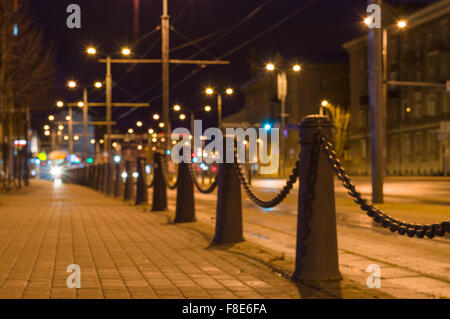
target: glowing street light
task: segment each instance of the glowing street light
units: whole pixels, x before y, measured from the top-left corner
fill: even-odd
[[[65,117],[66,121],[70,121],[71,119],[71,117],[69,116],[67,116]]]
[[[59,131],[61,131],[65,128],[64,127],[63,125],[59,125],[58,128]]]
[[[142,145],[138,145],[137,148],[138,150],[142,150],[143,148],[143,146]]]
[[[76,141],[80,140],[79,139],[79,136],[77,135],[76,135],[72,138]]]
[[[397,22],[397,27],[401,29],[406,27],[407,25],[407,21],[405,20],[401,20]]]
[[[227,88],[225,92],[226,92],[227,95],[232,95],[234,92],[232,88]]]
[[[116,148],[118,146],[117,142],[113,142],[112,145],[112,147]]]
[[[64,103],[61,101],[57,101],[56,106],[60,108],[64,106]]]
[[[137,127],[142,127],[143,125],[142,121],[137,121],[136,124]]]
[[[67,84],[69,88],[73,88],[77,87],[77,83],[75,81],[71,80],[70,82],[69,80]]]
[[[95,55],[97,52],[95,48],[93,47],[88,47],[86,51],[87,53],[87,54],[91,55]]]
[[[214,91],[212,88],[207,88],[205,91],[206,94],[211,95],[215,92]]]
[[[176,110],[177,112],[181,110],[181,106],[177,104],[176,105],[175,104],[173,108],[175,112]]]
[[[91,144],[95,144],[96,143],[95,139],[91,139],[90,142]]]
[[[370,25],[372,23],[372,19],[370,17],[366,17],[364,20],[364,22],[366,25]]]
[[[204,107],[204,109],[206,112],[210,112],[212,108],[210,108],[212,107],[208,105]]]
[[[65,141],[69,140],[69,136],[67,135],[65,135],[64,138],[64,140],[67,140]]]
[[[299,72],[301,70],[301,66],[298,64],[294,64],[292,68],[294,72]]]
[[[49,136],[51,134],[50,131],[46,131],[45,130],[44,135]]]
[[[81,101],[77,103],[78,107],[80,108],[84,107],[84,102]]]
[[[154,120],[157,120],[161,117],[157,114],[154,114],[153,117]]]
[[[179,118],[182,120],[184,120],[186,117],[186,115],[184,114],[180,114]]]
[[[161,122],[158,124],[160,128],[162,128],[166,125],[162,122]]]
[[[48,119],[51,121],[52,121],[56,118],[52,115],[49,115]]]
[[[154,132],[154,130],[153,129],[149,129],[148,132],[149,134],[153,134]]]
[[[50,126],[48,125],[44,125],[44,130],[49,130],[50,128]]]
[[[94,83],[94,86],[97,88],[101,88],[103,85],[103,83],[99,81],[98,81]]]
[[[325,107],[328,105],[328,101],[327,100],[323,100],[321,103],[322,106]]]
[[[102,139],[100,139],[99,142],[100,144],[104,144],[104,140]]]
[[[134,132],[134,131],[131,127],[129,130],[128,128],[128,133],[131,134],[135,133]]]
[[[131,54],[131,50],[128,48],[126,47],[122,49],[122,54],[126,56],[129,56]]]
[[[268,63],[266,66],[266,70],[269,71],[274,71],[275,69],[275,65],[272,63]]]

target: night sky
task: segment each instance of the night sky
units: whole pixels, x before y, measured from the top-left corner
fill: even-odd
[[[218,57],[257,35],[297,10],[309,4],[310,6],[268,33],[225,58],[231,61],[231,66],[212,66],[203,70],[171,90],[171,105],[178,103],[187,108],[198,109],[207,103],[215,105],[204,97],[203,88],[209,85],[217,88],[231,86],[237,91],[242,84],[251,79],[250,59],[264,71],[264,65],[278,53],[293,62],[304,63],[316,61],[347,61],[347,56],[341,44],[365,33],[360,23],[368,3],[364,0],[169,0],[169,11],[172,26],[187,38],[194,39],[223,29],[236,24],[259,6],[260,10],[229,34],[200,54],[194,59],[210,59]],[[97,48],[99,57],[107,56],[120,57],[121,46],[131,46],[134,58],[160,58],[160,30],[136,44],[133,32],[133,0],[31,0],[32,14],[37,26],[42,27],[49,45],[53,44],[56,51],[55,100],[76,101],[81,98],[81,90],[71,92],[64,86],[68,79],[73,79],[89,87],[95,80],[104,80],[106,66],[85,55],[86,46],[93,45]],[[113,102],[151,102],[151,108],[130,113],[128,109],[114,109],[112,118],[116,119],[127,112],[128,116],[121,117],[116,127],[122,131],[131,126],[139,119],[144,121],[146,128],[152,124],[151,114],[161,111],[161,68],[159,64],[149,65],[139,65],[131,71],[125,74],[130,65],[112,65],[113,81],[119,81],[113,91]],[[138,39],[160,24],[161,0],[140,0],[140,19]],[[82,29],[71,29],[66,28],[66,7],[71,3],[80,4],[82,12]],[[244,105],[242,96],[238,91],[235,97],[224,99],[224,117],[238,110]],[[175,84],[197,69],[195,65],[176,67],[172,66],[171,85]],[[200,50],[197,46],[191,46],[171,53],[172,58],[186,59]],[[173,48],[187,41],[172,30],[170,43]],[[89,101],[104,101],[104,93],[92,89],[89,95]],[[223,32],[198,44],[204,48],[221,36]],[[389,3],[429,3],[434,1],[417,0],[413,1],[389,1]],[[93,115],[100,119],[104,116],[104,109],[95,109]],[[174,126],[183,125],[180,121],[175,121]],[[214,113],[206,116],[214,119]]]

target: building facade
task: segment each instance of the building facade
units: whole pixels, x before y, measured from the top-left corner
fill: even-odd
[[[405,18],[409,25],[404,29],[387,27],[387,81],[422,82],[440,84],[440,87],[427,87],[425,83],[419,86],[393,85],[388,86],[386,113],[387,144],[386,151],[386,175],[448,175],[449,171],[450,111],[449,94],[445,89],[445,82],[450,79],[450,0],[442,0],[414,12]],[[353,174],[368,175],[370,171],[370,137],[369,108],[367,36],[343,44],[350,57],[350,94],[351,132],[350,142],[351,152],[351,164],[349,168]]]

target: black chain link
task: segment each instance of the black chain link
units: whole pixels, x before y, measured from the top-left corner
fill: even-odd
[[[320,138],[320,143],[332,168],[336,173],[338,178],[342,181],[344,187],[348,190],[348,194],[354,198],[355,203],[359,204],[362,210],[366,211],[368,216],[374,219],[375,222],[381,224],[382,227],[389,228],[391,232],[397,232],[401,235],[407,234],[410,237],[415,237],[422,238],[426,235],[430,239],[437,235],[442,237],[446,233],[450,233],[450,222],[442,222],[438,224],[424,225],[407,223],[394,219],[394,218],[383,213],[378,209],[369,201],[362,196],[361,193],[356,190],[355,186],[351,181],[350,177],[346,172],[337,156],[332,143],[328,141],[327,137],[321,133]]]
[[[214,179],[214,181],[207,189],[203,189],[198,182],[194,171],[193,165],[192,163],[188,163],[187,166],[192,180],[194,184],[199,191],[204,194],[208,194],[213,192],[217,186],[217,179]]]
[[[257,205],[264,208],[270,208],[274,207],[283,201],[290,192],[298,177],[299,171],[299,160],[297,160],[291,174],[282,190],[271,200],[265,201],[257,197],[252,190],[250,185],[245,175],[242,170],[242,164],[236,164],[236,170],[241,183],[246,193],[251,200]]]

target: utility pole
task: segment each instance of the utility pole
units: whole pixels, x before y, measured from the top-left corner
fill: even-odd
[[[69,142],[69,154],[73,154],[73,125],[72,112],[72,108],[70,105],[68,110],[69,112],[68,128]]]
[[[111,65],[111,61],[110,56],[107,56],[106,61],[106,79],[105,83],[106,89],[106,112],[107,130],[106,139],[105,137],[106,149],[108,158],[108,162],[111,162],[111,132],[112,110],[112,84]]]
[[[222,95],[220,93],[217,95],[217,99],[218,115],[218,127],[220,130],[222,123]]]
[[[165,125],[164,128],[164,132],[166,136],[166,142],[169,138],[169,134],[171,131],[169,115],[169,102],[170,104],[169,95],[169,34],[169,25],[168,4],[168,0],[163,0],[163,10],[161,18],[161,25],[162,45],[161,49],[162,81],[162,120]]]
[[[384,106],[383,99],[383,76],[382,72],[383,68],[382,62],[383,54],[382,50],[383,40],[383,32],[381,28],[370,28],[368,35],[369,83],[370,120],[371,144],[371,169],[372,191],[372,203],[383,203],[383,190],[384,156],[386,141],[384,140],[385,136]],[[368,0],[369,4],[375,4],[382,8],[382,0]]]
[[[87,90],[85,87],[83,90],[83,135],[84,133],[83,140],[83,153],[84,161],[86,161],[88,153],[88,101]]]

